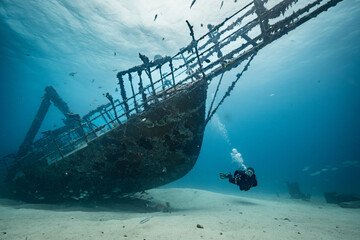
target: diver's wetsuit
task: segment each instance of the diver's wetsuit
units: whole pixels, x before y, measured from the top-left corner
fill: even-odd
[[[242,171],[236,170],[234,174],[234,178],[230,173],[228,176],[230,184],[231,183],[237,184],[242,191],[247,191],[252,187],[258,186],[257,185],[257,181],[256,176],[254,173],[251,177],[246,174],[245,171]]]

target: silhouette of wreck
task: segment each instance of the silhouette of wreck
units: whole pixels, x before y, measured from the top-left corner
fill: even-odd
[[[220,106],[228,96],[259,50],[321,13],[338,4],[342,0],[316,0],[311,3],[302,4],[297,0],[283,0],[267,9],[267,0],[254,0],[216,26],[208,25],[209,31],[197,40],[194,35],[193,26],[187,21],[192,40],[190,44],[171,57],[165,57],[150,61],[146,56],[139,54],[142,64],[117,73],[121,99],[115,99],[109,93],[105,94],[110,103],[101,106],[81,117],[71,112],[68,106],[52,87],[47,87],[41,105],[29,130],[17,153],[8,155],[2,159],[7,172],[6,179],[1,187],[2,193],[6,197],[28,201],[37,201],[56,202],[68,200],[79,200],[102,199],[137,192],[167,184],[184,176],[192,169],[200,152],[205,126]],[[64,126],[51,131],[42,132],[42,137],[34,141],[51,102],[65,115]],[[242,68],[230,85],[225,94],[214,103],[225,72],[236,68]],[[207,111],[205,105],[207,97],[207,87],[219,75],[219,80],[215,94]],[[129,95],[125,90],[132,91]]]

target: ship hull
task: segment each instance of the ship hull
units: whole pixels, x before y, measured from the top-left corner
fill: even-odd
[[[88,143],[85,147],[48,166],[39,165],[23,169],[21,175],[8,183],[6,187],[8,197],[30,201],[57,202],[67,200],[85,200],[109,198],[153,188],[169,183],[182,177],[188,173],[194,165],[200,152],[205,125],[205,113],[206,85],[205,81],[198,81],[187,86],[170,97],[155,104],[150,105],[147,111],[133,115],[124,123]]]

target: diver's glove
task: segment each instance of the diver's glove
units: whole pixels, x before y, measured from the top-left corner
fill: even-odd
[[[229,175],[228,174],[220,173],[220,177],[221,179],[225,179],[229,178]]]

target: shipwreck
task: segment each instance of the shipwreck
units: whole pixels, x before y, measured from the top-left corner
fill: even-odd
[[[152,61],[144,55],[139,54],[142,64],[117,73],[120,95],[118,99],[107,93],[108,104],[100,106],[83,116],[72,113],[68,105],[51,86],[47,87],[42,102],[30,128],[17,153],[11,154],[1,158],[7,173],[0,191],[4,197],[34,202],[38,201],[55,202],[74,200],[106,199],[153,188],[169,183],[184,176],[192,169],[200,153],[205,127],[214,114],[231,92],[259,50],[321,13],[338,4],[342,0],[318,0],[312,1],[284,0],[270,6],[267,0],[254,0],[217,25],[208,25],[208,32],[196,40],[191,23],[186,22],[190,30],[191,42],[172,57],[162,57]],[[64,126],[50,131],[43,132],[40,139],[33,141],[52,102],[65,115]],[[217,96],[219,87],[224,82],[223,77],[226,72],[235,69],[239,71],[223,96]],[[208,85],[218,76],[219,78],[215,94],[209,107],[205,107]]]

